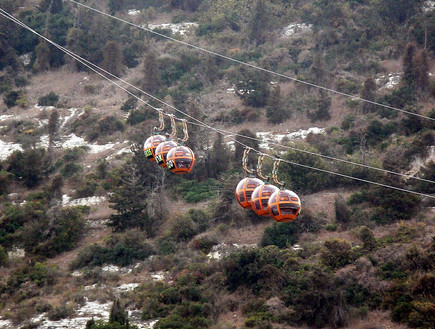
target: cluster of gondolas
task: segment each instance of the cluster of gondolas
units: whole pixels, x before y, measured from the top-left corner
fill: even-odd
[[[246,209],[252,209],[258,216],[269,216],[274,220],[278,222],[289,222],[295,220],[298,216],[301,210],[301,203],[299,198],[296,193],[284,188],[284,184],[279,181],[277,175],[278,167],[280,160],[276,160],[273,165],[272,178],[276,184],[280,186],[280,188],[269,183],[268,178],[261,175],[261,166],[265,155],[260,155],[258,159],[257,172],[258,178],[252,175],[255,173],[247,168],[247,160],[250,149],[246,147],[242,162],[243,168],[250,176],[241,180],[238,184],[235,191],[235,195],[239,204]]]
[[[161,127],[155,128],[155,133],[144,142],[144,152],[146,157],[150,160],[156,163],[163,168],[167,168],[172,172],[176,174],[187,174],[192,170],[195,163],[195,157],[193,152],[190,148],[183,145],[183,143],[187,141],[188,137],[187,122],[182,119],[184,138],[179,140],[179,143],[175,142],[176,138],[176,128],[175,117],[171,115],[171,119],[172,133],[165,136],[159,133],[164,130],[164,120],[162,112],[159,112],[160,126]]]

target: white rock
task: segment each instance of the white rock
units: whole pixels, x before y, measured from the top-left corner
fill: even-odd
[[[136,15],[140,14],[140,10],[133,9],[129,9],[131,10],[128,10],[128,15],[132,16],[136,16]]]

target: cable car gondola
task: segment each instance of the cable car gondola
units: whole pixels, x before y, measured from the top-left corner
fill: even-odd
[[[251,198],[253,191],[260,185],[264,185],[263,181],[257,178],[251,176],[243,179],[239,182],[236,188],[235,193],[236,198],[238,202],[243,208],[248,209],[252,208],[251,202]],[[245,171],[246,172],[251,175],[253,174],[253,171],[247,168],[247,161],[250,150],[250,148],[246,148],[242,160],[242,166]]]
[[[144,146],[144,151],[145,155],[150,161],[155,162],[156,149],[160,143],[166,141],[166,137],[165,136],[156,134],[150,137],[145,141]]]
[[[266,154],[262,154],[258,157],[257,172],[257,176],[265,181],[265,183],[256,187],[252,194],[251,199],[251,203],[252,209],[257,215],[262,216],[269,216],[269,211],[267,205],[268,205],[268,201],[270,197],[275,191],[279,190],[279,188],[273,185],[268,183],[268,177],[263,176],[261,172],[262,165],[265,155]]]
[[[297,218],[301,210],[301,202],[297,194],[292,191],[285,189],[280,189],[272,194],[269,199],[268,204],[268,209],[270,213],[271,218],[277,222],[291,222]],[[278,167],[280,160],[276,160],[274,164],[272,175],[275,182],[279,185],[284,186],[284,183],[279,182],[277,175]]]
[[[167,166],[169,170],[176,174],[185,174],[189,173],[192,169],[196,160],[193,152],[189,147],[179,145],[169,150],[167,154],[166,161]]]

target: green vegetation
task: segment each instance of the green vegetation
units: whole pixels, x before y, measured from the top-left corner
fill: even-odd
[[[87,322],[86,329],[132,329],[126,310],[141,310],[143,320],[158,320],[155,328],[264,328],[298,327],[321,328],[396,326],[425,329],[434,328],[435,242],[431,199],[366,184],[365,180],[430,194],[435,192],[435,163],[427,161],[435,141],[433,122],[361,101],[358,97],[435,119],[433,66],[435,26],[434,11],[423,11],[424,0],[281,1],[275,0],[101,0],[101,9],[138,24],[197,22],[186,35],[161,27],[158,32],[309,83],[301,84],[187,48],[61,0],[22,1],[0,0],[0,7],[54,41],[160,99],[213,127],[239,133],[235,142],[200,125],[189,123],[189,145],[196,154],[195,168],[188,176],[173,175],[145,158],[142,145],[157,124],[157,112],[136,100],[132,93],[156,108],[162,104],[132,88],[129,97],[49,44],[6,19],[0,18],[0,96],[3,109],[1,126],[2,142],[22,145],[0,164],[0,317],[16,327],[33,328],[32,319],[43,313],[53,321],[76,316],[76,311],[87,302],[103,303],[116,297],[108,320]],[[233,190],[243,175],[239,164],[245,147],[240,143],[287,161],[280,164],[279,179],[302,198],[302,213],[292,223],[276,223],[238,206]],[[280,134],[308,128],[308,123],[325,129],[325,134],[310,134],[304,139],[280,139],[281,147],[266,148],[256,140],[256,132],[269,131]],[[114,150],[96,153],[85,147],[59,148],[72,133],[94,144],[116,143]],[[423,182],[322,157],[318,154],[424,178]],[[65,196],[72,198],[102,197],[99,205],[65,207]],[[347,98],[313,87],[313,83],[354,96]],[[83,113],[68,117],[66,106],[83,106]],[[256,167],[258,155],[251,151],[247,167]],[[121,291],[122,284],[139,283],[134,291]],[[106,263],[128,268],[115,272],[107,271]],[[327,173],[331,171],[359,178],[360,182]],[[263,174],[271,173],[272,164],[269,158],[264,163]],[[55,106],[56,110],[30,108],[36,101],[39,106]],[[167,117],[164,134],[170,131]],[[181,123],[176,136],[182,138]]]

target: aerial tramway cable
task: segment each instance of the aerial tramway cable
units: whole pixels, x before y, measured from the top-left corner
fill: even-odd
[[[329,88],[286,75],[266,69],[256,65],[244,62],[217,52],[206,49],[202,47],[191,44],[166,35],[117,17],[74,0],[68,0],[71,2],[100,14],[111,18],[143,30],[169,40],[183,45],[209,54],[215,56],[258,70],[296,82],[312,87],[320,89],[356,100],[400,112],[426,119],[428,120],[435,121],[435,119],[424,115],[408,111],[370,100],[357,96],[352,95]]]
[[[120,85],[103,74],[101,72],[108,72],[94,64],[88,65],[86,60],[77,55],[65,48],[48,39],[14,17],[1,8],[0,9],[0,15],[12,21],[45,40],[57,48],[63,51],[68,55],[113,84],[146,105],[157,111],[162,110],[153,106]],[[368,180],[363,179],[339,173],[298,163],[283,159],[279,159],[269,155],[266,155],[274,160],[280,160],[283,162],[308,169],[322,172],[358,181],[383,187],[417,195],[430,198],[435,199],[435,196],[430,195],[401,188]],[[222,135],[225,135],[217,129],[206,124],[177,109],[177,111],[193,119],[198,122],[191,123],[211,129]],[[226,137],[247,148],[248,146],[230,136]],[[253,149],[256,153],[264,154],[258,150]],[[100,72],[92,67],[91,65],[98,68]]]

